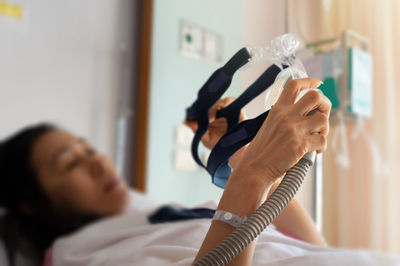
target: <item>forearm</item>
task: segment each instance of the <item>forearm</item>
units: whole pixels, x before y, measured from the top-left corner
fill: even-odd
[[[217,209],[231,212],[241,216],[249,216],[264,202],[271,184],[272,183],[260,182],[252,178],[251,174],[246,174],[246,172],[239,170],[235,170],[232,174],[221,198],[221,199]],[[213,221],[200,249],[194,261],[196,261],[205,255],[231,233],[234,231],[234,227],[219,221]],[[254,253],[254,243],[250,243],[229,265],[251,265],[252,258]]]
[[[285,208],[277,217],[272,223],[279,229],[292,235],[297,237],[302,240],[316,245],[326,246],[327,245],[323,237],[317,229],[314,223],[311,218],[301,205],[296,198],[293,198],[291,202]],[[246,145],[232,156],[230,160],[230,164],[234,169],[239,163],[248,145]],[[274,191],[279,184],[279,182],[275,182],[270,188],[267,198]]]
[[[298,238],[302,240],[316,245],[325,246],[327,245],[323,237],[317,229],[313,221],[300,203],[295,197],[290,202],[285,208],[277,217],[273,222],[273,223],[277,228]],[[269,191],[268,196],[274,191],[279,184],[279,182],[275,182]]]
[[[247,149],[248,145],[246,145],[244,146],[232,155],[230,159],[229,158],[229,163],[233,169],[235,169],[237,165],[238,165],[242,158],[245,150]]]
[[[276,227],[281,230],[295,236],[304,241],[317,245],[325,246],[327,245],[323,237],[317,229],[314,223],[311,218],[305,210],[301,205],[296,198],[293,198],[291,202],[285,208],[277,217],[273,222]],[[230,165],[234,168],[238,165],[247,147],[246,145],[232,156],[230,160]],[[276,188],[279,184],[279,182],[275,182],[271,187],[268,194],[267,198]]]

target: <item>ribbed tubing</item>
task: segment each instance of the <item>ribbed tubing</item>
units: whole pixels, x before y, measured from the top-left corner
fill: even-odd
[[[280,184],[267,200],[241,225],[238,227],[219,244],[202,258],[194,264],[195,266],[208,265],[224,265],[228,263],[232,260],[267,227],[287,205],[297,192],[305,177],[310,164],[309,160],[301,159],[296,165],[289,169]]]

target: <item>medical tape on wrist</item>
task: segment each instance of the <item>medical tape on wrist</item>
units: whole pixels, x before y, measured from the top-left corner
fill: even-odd
[[[234,227],[237,227],[244,223],[247,219],[247,217],[242,217],[230,212],[221,210],[216,210],[216,211],[212,219],[213,221],[215,220],[223,222],[230,225]]]

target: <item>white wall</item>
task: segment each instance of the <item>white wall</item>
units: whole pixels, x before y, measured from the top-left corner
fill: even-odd
[[[254,0],[252,1],[243,1],[244,5],[243,26],[244,29],[243,34],[243,41],[245,46],[252,46],[268,45],[271,40],[284,33],[284,5],[285,1],[263,0]],[[244,90],[255,81],[258,77],[272,62],[263,62],[245,70],[242,73],[242,90]],[[246,113],[250,118],[259,115],[263,110],[265,94],[265,92],[247,105],[245,109]]]
[[[118,107],[126,105],[122,97],[130,85],[127,73],[131,73],[132,33],[133,26],[132,19],[135,7],[132,0],[67,0],[37,0],[33,1],[23,0],[7,0],[7,3],[18,4],[24,9],[23,19],[18,20],[0,15],[0,140],[19,129],[30,124],[45,121],[50,121],[89,139],[99,150],[115,158],[116,130],[116,116],[121,113]],[[3,248],[0,241],[0,265],[7,265]]]
[[[24,11],[22,20],[0,16],[0,122],[0,139],[20,128],[30,124],[42,121],[50,121],[88,138],[100,150],[114,157],[116,122],[118,96],[124,84],[121,80],[122,68],[126,67],[126,62],[122,60],[130,56],[131,35],[126,35],[132,25],[129,21],[132,11],[132,1],[128,0],[109,1],[105,0],[56,0],[37,0],[33,1],[23,0],[10,0],[6,2],[20,5]]]
[[[258,45],[268,45],[270,41],[276,37],[285,33],[285,23],[288,23],[289,32],[295,33],[294,22],[308,23],[302,26],[310,26],[309,20],[304,19],[304,12],[297,14],[295,10],[299,5],[294,5],[296,1],[290,1],[289,15],[296,14],[296,17],[293,16],[286,21],[285,16],[285,1],[267,0],[259,0],[247,1],[243,0],[244,7],[243,24],[243,41],[245,46]],[[307,176],[296,197],[310,214],[313,212],[314,199],[313,198],[313,184],[312,173],[313,169],[310,169]],[[244,90],[257,79],[260,74],[272,63],[270,62],[261,63],[242,71],[242,90]],[[264,105],[265,93],[263,93],[245,107],[246,114],[250,117],[254,117],[264,111]],[[301,0],[303,6],[303,10],[311,6],[307,1]],[[303,29],[308,33],[312,30],[310,27]],[[303,18],[298,20],[297,17]]]

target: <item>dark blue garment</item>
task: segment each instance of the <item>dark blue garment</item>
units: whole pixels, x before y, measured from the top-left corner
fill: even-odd
[[[183,209],[177,209],[171,206],[163,206],[148,217],[149,222],[152,224],[180,221],[184,220],[204,218],[211,218],[214,216],[215,210],[206,208]]]

